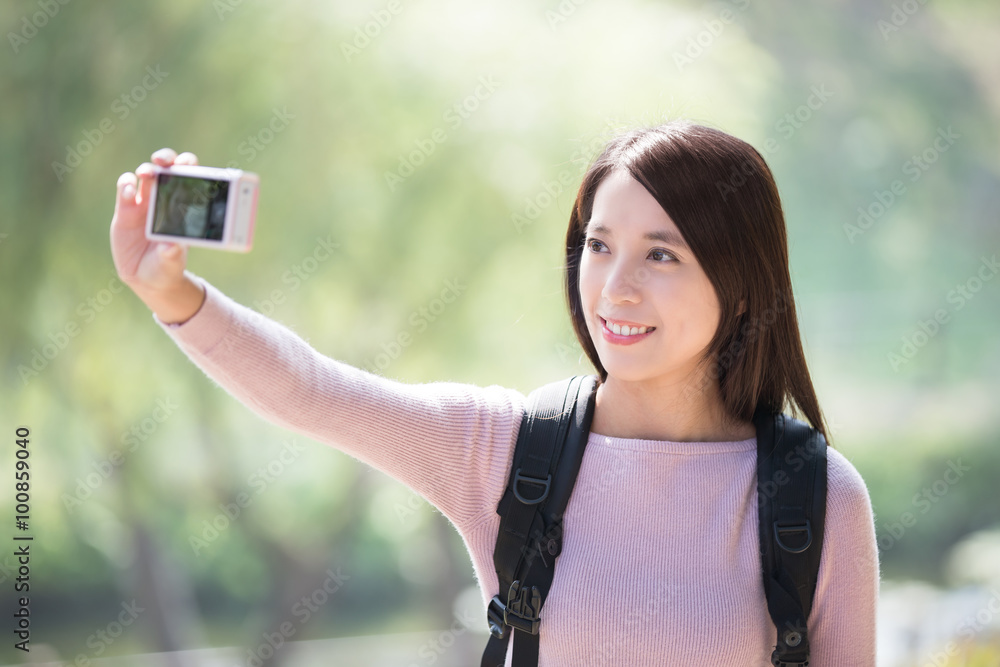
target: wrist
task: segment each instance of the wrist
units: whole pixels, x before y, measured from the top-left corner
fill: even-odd
[[[182,324],[193,317],[200,309],[206,297],[206,292],[201,282],[194,277],[191,273],[185,270],[183,275],[179,281],[171,287],[162,289],[143,289],[135,290],[140,299],[154,312],[159,320],[165,324]]]

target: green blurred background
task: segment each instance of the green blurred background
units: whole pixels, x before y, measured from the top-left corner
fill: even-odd
[[[14,428],[28,425],[32,435],[32,661],[104,664],[247,664],[296,602],[336,578],[337,591],[296,625],[295,641],[260,664],[475,664],[485,640],[470,560],[449,522],[400,484],[339,452],[263,421],[203,375],[156,325],[144,304],[117,281],[108,243],[116,180],[163,146],[195,152],[203,165],[240,167],[261,174],[261,194],[254,248],[248,255],[191,249],[188,268],[235,299],[289,326],[325,355],[410,383],[448,380],[531,389],[591,369],[572,334],[561,284],[562,245],[571,204],[588,161],[614,132],[681,116],[716,126],[756,145],[775,173],[785,207],[792,272],[805,348],[834,445],[852,461],[869,485],[876,516],[883,579],[879,618],[879,665],[1000,664],[1000,441],[1000,282],[996,260],[1000,245],[1000,5],[991,1],[767,3],[398,0],[366,2],[228,0],[143,3],[36,0],[0,4],[6,49],[0,58],[0,232],[3,525],[13,526]],[[190,536],[206,536],[222,505],[261,485],[259,473],[289,449],[298,453],[225,528],[195,553]],[[467,287],[444,311],[411,317],[432,305],[449,280]],[[13,608],[13,557],[0,556],[5,619]],[[4,622],[0,662],[22,664]],[[113,626],[134,599],[143,610],[129,625]],[[321,242],[339,244],[328,261],[312,259]],[[390,352],[400,331],[412,334],[411,344]]]

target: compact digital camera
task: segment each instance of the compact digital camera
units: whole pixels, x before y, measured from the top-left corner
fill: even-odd
[[[146,226],[146,238],[156,241],[164,241],[245,253],[251,250],[258,198],[259,178],[257,174],[236,169],[189,165],[175,165],[168,167],[154,165],[156,171],[152,186]]]

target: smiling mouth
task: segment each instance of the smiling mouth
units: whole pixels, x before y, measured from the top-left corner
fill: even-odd
[[[623,333],[618,335],[640,335],[638,330],[645,329],[644,333],[650,333],[656,329],[656,327],[644,326],[646,327],[638,326],[621,326],[620,329]],[[608,328],[606,329],[614,334],[614,324],[609,324],[607,320],[599,315],[597,316],[601,322],[603,327]],[[637,330],[635,334],[628,333],[624,333],[626,330],[630,333],[633,328]]]

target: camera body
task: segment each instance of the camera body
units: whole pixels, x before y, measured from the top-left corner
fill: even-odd
[[[258,198],[259,178],[257,174],[236,169],[208,167],[197,165],[174,165],[170,167],[155,166],[145,231],[147,239],[246,253],[251,250]]]

